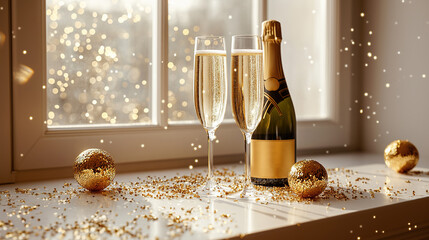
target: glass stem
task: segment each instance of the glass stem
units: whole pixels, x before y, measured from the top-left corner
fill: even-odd
[[[250,166],[251,144],[251,138],[252,134],[250,133],[246,133],[244,134],[245,140],[245,186],[247,187],[251,186],[251,170]]]
[[[211,188],[213,184],[212,182],[213,180],[213,171],[214,167],[213,160],[213,141],[215,138],[215,130],[211,130],[207,132],[208,136],[208,168],[207,183]]]

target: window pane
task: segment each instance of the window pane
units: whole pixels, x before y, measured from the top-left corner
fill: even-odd
[[[183,0],[175,0],[168,3],[169,11],[168,32],[169,56],[168,69],[169,89],[168,96],[169,122],[172,123],[195,121],[197,118],[194,108],[193,93],[193,62],[194,40],[196,36],[205,35],[221,35],[226,37],[226,49],[229,54],[230,50],[231,36],[238,34],[259,34],[259,18],[257,15],[258,1],[250,1],[232,0],[228,1],[218,0],[201,1]],[[232,118],[230,99],[229,94],[225,118]],[[229,71],[230,59],[228,54],[228,80],[229,78]]]
[[[319,119],[327,117],[328,113],[328,90],[329,82],[333,79],[327,79],[326,75],[329,66],[327,60],[327,0],[308,0],[304,1],[286,0],[270,0],[268,3],[268,18],[276,19],[282,23],[282,33],[283,37],[282,54],[284,69],[295,107],[298,120],[309,119]]]
[[[112,1],[68,0],[48,0],[46,4],[47,81],[46,85],[48,125],[52,127],[91,124],[155,124],[151,117],[153,113],[152,102],[152,88],[154,88],[152,81],[152,12],[156,11],[151,0]]]

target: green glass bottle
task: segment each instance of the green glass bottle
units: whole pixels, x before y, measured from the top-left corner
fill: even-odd
[[[264,46],[263,64],[265,93],[264,106],[262,119],[252,136],[251,159],[251,180],[253,184],[268,186],[283,186],[287,184],[287,180],[291,167],[296,161],[296,119],[294,107],[292,101],[287,85],[282,65],[280,49],[282,40],[280,22],[273,20],[263,22],[262,38]]]

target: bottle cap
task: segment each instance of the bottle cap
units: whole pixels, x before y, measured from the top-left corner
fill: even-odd
[[[270,41],[281,42],[282,38],[281,29],[281,23],[275,20],[267,20],[262,23],[262,40],[265,41]]]

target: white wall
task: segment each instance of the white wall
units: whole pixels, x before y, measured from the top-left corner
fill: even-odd
[[[425,0],[376,0],[364,0],[363,11],[366,15],[362,18],[363,24],[363,52],[362,63],[363,67],[361,100],[357,105],[364,111],[361,115],[363,131],[362,146],[364,150],[375,152],[382,154],[386,145],[396,139],[407,139],[414,143],[419,150],[421,156],[429,157],[429,40],[429,1]],[[367,55],[368,51],[377,56],[377,60],[371,59]],[[422,157],[420,161],[429,161]],[[366,43],[371,41],[371,47]],[[369,67],[363,66],[367,62]],[[366,91],[369,96],[364,96]],[[368,32],[372,30],[372,36]],[[357,112],[357,106],[353,106]]]
[[[421,156],[421,161],[429,157],[429,102],[429,0],[338,0],[340,8],[339,25],[339,72],[341,81],[351,79],[352,90],[350,103],[346,103],[344,107],[352,114],[351,131],[358,134],[350,134],[356,143],[352,148],[379,153],[381,158],[386,145],[396,139],[408,139],[418,147]],[[270,8],[270,3],[280,7],[284,2],[277,0],[268,0],[268,15],[274,15],[278,18],[287,18],[284,10],[286,6],[275,8]]]

